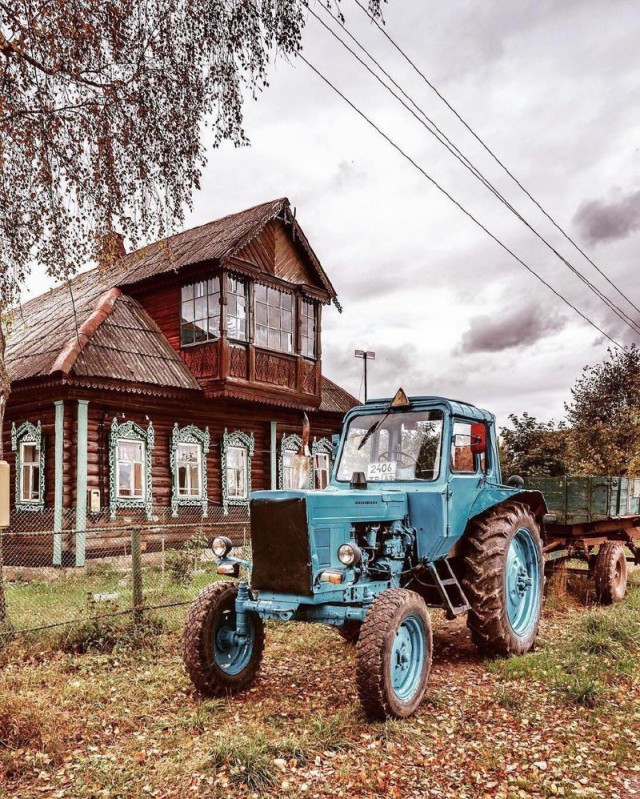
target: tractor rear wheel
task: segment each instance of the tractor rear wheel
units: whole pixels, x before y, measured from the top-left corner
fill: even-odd
[[[539,526],[528,507],[519,502],[510,502],[493,509],[478,519],[472,520],[465,561],[464,591],[471,607],[467,620],[473,642],[481,653],[490,656],[505,656],[524,653],[532,648],[537,634],[541,612],[543,589],[543,555]]]
[[[611,604],[623,600],[625,596],[627,587],[627,562],[624,548],[620,543],[608,542],[601,546],[596,557],[594,572],[596,594],[599,602],[603,604]]]
[[[265,637],[262,619],[254,613],[248,613],[248,635],[240,640],[236,635],[236,617],[235,604],[238,588],[233,582],[217,582],[205,588],[190,606],[183,634],[183,660],[191,681],[199,692],[208,696],[217,696],[235,692],[244,689],[253,681],[261,663]]]
[[[363,622],[356,650],[356,678],[358,693],[364,710],[368,718],[381,720],[389,717],[404,718],[414,713],[424,697],[432,659],[432,635],[430,617],[424,600],[415,592],[403,589],[387,589],[375,599]]]

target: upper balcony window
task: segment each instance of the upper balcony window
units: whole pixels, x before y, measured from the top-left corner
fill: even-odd
[[[182,286],[181,293],[181,344],[186,345],[218,339],[220,335],[220,281],[218,276],[209,279]]]
[[[311,301],[303,300],[301,306],[301,351],[303,356],[311,358],[316,358],[316,319],[317,311],[316,304]]]
[[[292,294],[255,283],[255,344],[259,346],[287,353],[293,353],[293,298]]]
[[[233,277],[229,277],[228,285],[227,308],[227,326],[229,338],[242,341],[246,341],[248,337],[247,312],[247,281]]]

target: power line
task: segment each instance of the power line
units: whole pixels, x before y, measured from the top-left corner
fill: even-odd
[[[368,11],[359,0],[353,0],[358,6],[423,80],[451,111],[456,117],[481,145],[485,150],[529,198],[555,227],[617,292],[625,300],[640,314],[640,309],[609,277],[556,221],[501,160],[449,102],[446,98],[393,39],[384,28]]]
[[[446,135],[428,115],[416,103],[373,56],[343,24],[341,28],[417,110],[424,119],[420,118],[349,46],[349,45],[309,7],[309,11],[324,28],[423,126],[432,135],[501,202],[553,253],[562,261],[569,270],[601,300],[636,334],[640,334],[640,325],[610,299],[571,263],[537,230],[520,213]],[[341,23],[326,7],[322,6],[326,13],[336,22]]]
[[[617,347],[623,349],[621,345],[576,307],[506,245],[432,177],[387,134],[349,99],[327,78],[299,52],[298,57],[339,96],[363,119],[433,185],[504,250],[510,255],[583,319]]]

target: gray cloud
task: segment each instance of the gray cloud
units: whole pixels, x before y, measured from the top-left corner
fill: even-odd
[[[609,201],[603,200],[593,200],[582,203],[575,215],[573,221],[578,227],[583,237],[591,243],[596,243],[601,241],[621,239],[640,229],[640,191],[636,191],[627,194],[618,199]]]
[[[463,335],[458,351],[461,354],[496,352],[517,347],[526,347],[563,328],[567,319],[557,314],[551,314],[536,304],[494,316],[484,315],[472,317],[469,327]]]

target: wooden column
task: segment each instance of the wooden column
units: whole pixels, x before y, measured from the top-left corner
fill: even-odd
[[[270,425],[270,484],[271,490],[276,490],[278,486],[277,485],[277,422],[271,420]]]
[[[53,552],[52,562],[54,566],[62,566],[62,543],[63,511],[64,465],[64,402],[60,400],[54,402],[55,412],[54,441],[54,483]]]
[[[75,550],[75,567],[85,566],[86,525],[87,507],[87,456],[88,434],[88,400],[78,400],[77,423],[77,438],[76,443],[77,447],[76,468],[76,518],[75,527],[76,531],[75,538],[76,545]]]
[[[315,392],[318,396],[322,391],[322,370],[321,366],[322,362],[321,330],[322,322],[322,306],[319,302],[315,304],[316,312],[316,328],[315,335],[316,357],[316,370],[315,372],[316,378]]]
[[[296,391],[302,393],[303,379],[303,359],[301,354],[302,340],[302,298],[300,294],[295,294],[295,326],[294,349],[296,356],[296,379],[295,383]]]

